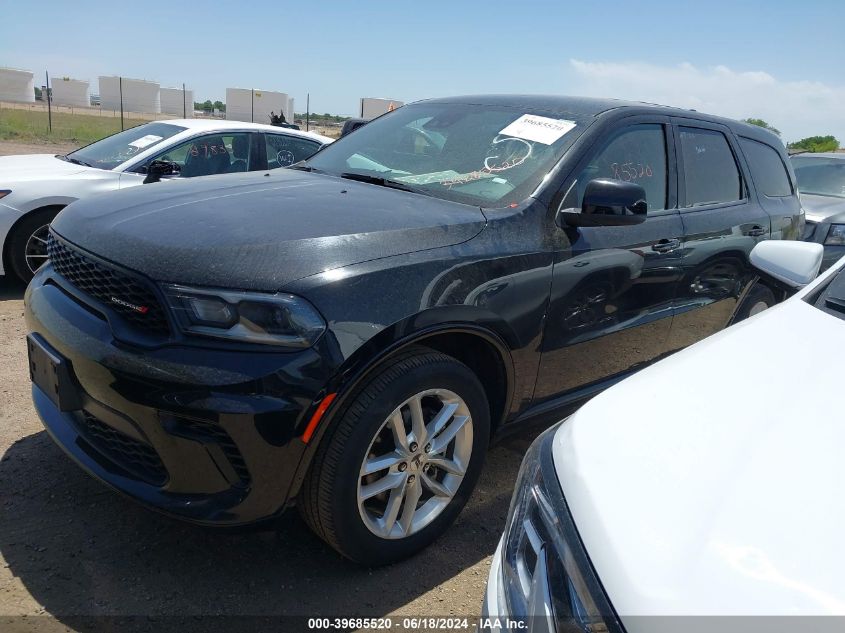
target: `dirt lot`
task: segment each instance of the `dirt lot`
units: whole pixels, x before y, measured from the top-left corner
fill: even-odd
[[[198,616],[238,616],[225,627],[231,632],[245,629],[243,616],[279,615],[373,617],[397,614],[420,616],[478,615],[490,559],[502,530],[518,465],[536,430],[526,432],[495,447],[488,456],[487,465],[473,499],[444,538],[410,561],[384,568],[367,569],[345,562],[308,531],[295,512],[288,513],[279,532],[233,534],[202,530],[161,517],[104,488],[81,471],[48,438],[31,406],[24,339],[22,286],[0,279],[0,566],[0,631],[35,630],[172,630],[175,616],[185,617],[200,630],[209,630],[208,622]],[[0,154],[27,152],[27,146],[2,143]],[[133,616],[129,619],[80,620],[80,616]],[[272,620],[263,630],[295,630]],[[62,151],[54,146],[29,146],[28,151]],[[179,630],[194,629],[180,620]]]

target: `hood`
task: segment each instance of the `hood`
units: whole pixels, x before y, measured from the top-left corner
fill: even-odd
[[[368,260],[457,244],[476,236],[484,227],[486,219],[479,208],[330,176],[283,169],[273,171],[169,181],[86,198],[70,205],[52,222],[54,230],[71,242],[102,257],[162,281],[231,288],[277,291],[285,284],[316,273]]]
[[[845,615],[845,550],[840,546],[845,524],[842,486],[845,481],[845,431],[837,396],[841,389],[841,375],[834,363],[829,371],[818,370],[825,362],[845,356],[845,323],[796,298],[737,325],[631,377],[592,400],[559,428],[553,445],[555,465],[575,523],[608,596],[629,632],[650,630],[655,620],[630,616],[697,615]]]
[[[801,193],[800,198],[801,204],[805,211],[807,220],[818,223],[837,215],[845,214],[845,198]]]
[[[82,166],[56,158],[54,154],[36,154],[32,155],[20,155],[0,157],[0,189],[6,185],[10,186],[16,182],[33,181],[65,177],[86,172],[96,171],[100,172],[104,170]]]

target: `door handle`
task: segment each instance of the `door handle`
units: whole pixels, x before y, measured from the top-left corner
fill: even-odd
[[[663,238],[656,243],[651,246],[652,250],[659,253],[667,253],[678,249],[681,245],[681,240],[676,238],[668,239]]]
[[[765,235],[768,232],[764,228],[758,225],[756,225],[744,233],[746,236],[757,237]]]

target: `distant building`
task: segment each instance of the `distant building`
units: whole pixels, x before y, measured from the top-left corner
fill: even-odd
[[[68,77],[54,78],[51,81],[51,99],[54,104],[75,107],[86,107],[90,105],[88,94],[89,88],[89,82],[85,80],[72,79]]]
[[[33,73],[29,71],[0,67],[0,101],[22,102],[31,103],[35,102],[35,86]]]
[[[102,109],[117,111],[121,109],[121,98],[123,110],[128,112],[147,113],[160,113],[160,86],[156,82],[112,76],[99,76],[99,89]]]

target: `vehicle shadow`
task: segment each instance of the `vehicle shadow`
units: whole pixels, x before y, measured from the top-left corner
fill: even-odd
[[[0,301],[9,300],[22,299],[27,285],[16,279],[9,276],[5,277],[0,277]]]
[[[73,629],[75,616],[126,616],[144,619],[165,617],[236,616],[379,617],[401,608],[492,554],[503,529],[512,490],[522,456],[540,429],[527,429],[493,447],[474,496],[449,532],[426,551],[405,562],[371,570],[345,561],[309,531],[294,511],[286,513],[278,532],[231,533],[193,527],[148,511],[90,478],[62,453],[42,430],[11,445],[0,461],[0,550],[11,571],[46,612]],[[409,615],[478,615],[487,566],[470,571],[471,583],[456,584],[438,613],[403,612]]]

